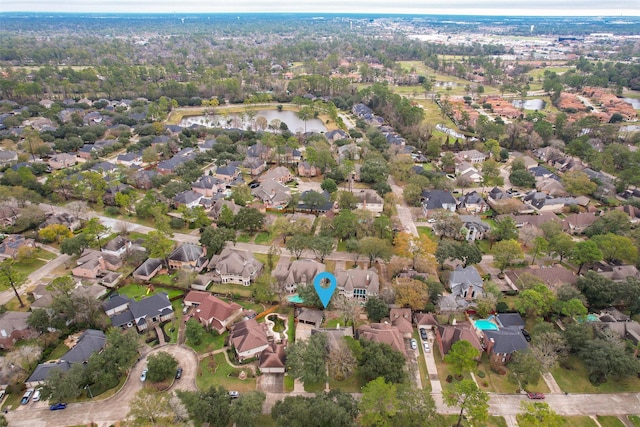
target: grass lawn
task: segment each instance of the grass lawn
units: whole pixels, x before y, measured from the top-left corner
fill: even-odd
[[[293,392],[294,388],[294,378],[288,375],[285,375],[284,378],[284,392]]]
[[[270,233],[262,231],[262,232],[257,233],[254,242],[256,244],[266,245],[270,245],[272,242],[274,238],[274,236]]]
[[[237,295],[243,297],[251,297],[252,291],[251,287],[246,287],[241,285],[233,284],[212,284],[208,290],[214,294],[218,294],[222,296],[226,296]]]
[[[342,381],[337,381],[330,378],[329,381],[329,385],[331,390],[339,390],[343,392],[352,393],[361,393],[361,389],[366,383],[361,378],[357,370],[354,374]]]
[[[228,390],[233,390],[241,392],[245,392],[254,391],[256,386],[256,378],[249,378],[242,380],[237,376],[241,370],[231,367],[226,361],[224,354],[220,353],[213,356],[214,364],[210,363],[212,358],[208,357],[200,361],[196,381],[197,385],[200,390],[207,390],[211,387],[221,385]]]
[[[254,237],[254,235],[249,234],[245,233],[241,233],[236,237],[237,242],[246,243],[248,243],[252,241]]]
[[[565,421],[564,425],[574,427],[597,427],[596,421],[587,416],[566,416],[568,417],[563,417]],[[522,423],[518,417],[517,419],[520,427],[537,427],[530,424]]]
[[[602,427],[624,427],[625,425],[618,417],[614,416],[597,416],[597,419],[599,423],[600,423]]]
[[[165,324],[163,328],[165,333],[169,338],[169,343],[176,343],[177,341],[180,319],[175,319]],[[177,312],[181,312],[178,309]],[[174,311],[176,311],[175,309],[174,307]]]
[[[336,262],[337,261],[331,260],[327,260],[325,259],[324,263],[326,267],[326,271],[331,272],[331,273],[335,272]]]
[[[426,365],[425,359],[423,355],[424,351],[424,347],[420,338],[417,328],[413,333],[413,337],[419,344],[420,349],[417,361],[418,366],[422,385],[424,390],[431,391],[431,385],[428,379],[428,371]]]
[[[292,344],[295,340],[295,327],[294,314],[292,311],[288,316],[288,331],[287,329],[288,337],[288,341]]]
[[[552,374],[560,387],[564,391],[572,393],[611,393],[634,392],[640,391],[640,378],[634,377],[621,380],[611,380],[598,386],[593,385],[588,379],[589,375],[581,360],[573,354],[565,365],[571,366],[571,370],[565,369],[559,366],[552,370]]]
[[[636,415],[629,415],[628,418],[633,424],[634,426],[639,427],[640,427],[640,416]]]
[[[325,382],[317,382],[315,383],[304,383],[304,390],[307,392],[316,393],[320,393],[324,390],[325,386]]]
[[[46,260],[52,259],[51,257],[45,258],[47,256],[53,255],[54,258],[55,255],[41,249],[39,249],[34,252],[34,257],[20,261],[16,261],[13,265],[13,271],[16,277],[22,277],[26,278],[30,274],[45,265],[47,262]],[[0,290],[4,290],[10,287],[7,285],[1,285]],[[36,255],[35,254],[40,254],[41,252],[42,256]],[[46,259],[45,260],[39,259],[40,258]]]
[[[151,279],[151,282],[166,285],[172,285],[175,283],[174,280],[177,276],[177,272],[172,273],[174,274],[161,274],[157,275]]]
[[[486,391],[498,393],[515,393],[518,386],[508,381],[508,375],[499,375],[490,370],[490,366],[489,359],[486,353],[483,353],[480,365],[475,372],[476,378],[481,388]],[[546,384],[541,377],[537,384],[531,384],[527,386],[527,389],[538,392],[546,393],[550,392]],[[485,374],[485,378],[480,378],[478,375],[478,371],[483,371]],[[486,382],[487,386],[484,385]]]
[[[256,421],[256,425],[263,427],[276,427],[276,423],[270,415],[260,415]]]
[[[204,353],[216,350],[223,348],[225,339],[229,332],[216,336],[209,332],[204,335],[202,342],[198,345],[193,345],[187,338],[186,344],[196,351],[198,353]]]
[[[240,305],[244,308],[248,310],[253,310],[258,314],[265,310],[265,306],[261,304],[253,303],[252,302],[239,300],[235,302]],[[270,306],[266,306],[266,309],[270,308]]]
[[[419,234],[421,235],[425,235],[431,239],[431,240],[436,241],[437,237],[434,235],[431,227],[423,226],[420,226],[416,227]]]
[[[137,300],[141,299],[144,297],[152,295],[161,292],[166,292],[170,299],[177,296],[183,295],[185,291],[173,289],[166,289],[161,287],[157,287],[152,291],[149,290],[150,288],[146,286],[138,284],[131,284],[118,288],[118,293]]]
[[[487,423],[486,427],[507,427],[506,422],[503,417],[499,416],[490,416]],[[458,420],[458,415],[447,415],[443,417],[446,421],[445,425],[450,426],[448,425],[455,426]],[[469,425],[466,419],[463,419],[460,425],[465,427],[469,426]]]
[[[65,342],[61,342],[50,354],[48,358],[50,360],[56,360],[63,356],[69,349],[70,348],[63,343]]]

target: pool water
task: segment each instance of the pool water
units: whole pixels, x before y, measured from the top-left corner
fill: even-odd
[[[296,303],[300,304],[304,302],[304,301],[298,294],[290,296],[286,299],[292,303]]]
[[[489,320],[485,319],[478,319],[480,320],[475,320],[474,323],[477,328],[481,330],[498,330],[498,326],[496,324]]]

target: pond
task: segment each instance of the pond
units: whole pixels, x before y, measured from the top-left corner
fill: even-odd
[[[627,98],[623,98],[623,100],[632,105],[634,109],[639,110],[640,110],[640,99],[625,97]]]
[[[279,317],[278,315],[274,314],[275,315],[270,315],[266,318],[274,323],[273,330],[274,332],[278,332],[279,333],[284,331],[285,329],[285,320]]]
[[[327,129],[320,119],[315,119],[307,120],[306,123],[297,116],[296,112],[290,111],[264,110],[258,110],[253,112],[256,116],[252,117],[245,113],[222,114],[191,116],[185,117],[180,121],[179,125],[183,127],[188,127],[195,124],[200,126],[232,129],[245,129],[250,128],[256,131],[273,131],[273,128],[279,128],[279,123],[285,123],[290,131],[295,133],[312,132],[326,132]]]
[[[546,105],[544,100],[540,99],[530,99],[524,101],[524,109],[527,110],[540,110],[544,109],[545,105]],[[517,108],[521,108],[522,104],[522,100],[514,100],[512,103],[513,106]]]

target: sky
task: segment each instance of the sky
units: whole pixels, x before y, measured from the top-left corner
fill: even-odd
[[[62,1],[48,0],[0,0],[0,12],[56,12],[79,13],[93,12],[128,13],[231,13],[276,12],[335,13],[364,13],[485,15],[554,16],[640,16],[640,0],[449,0],[445,1],[421,0],[273,0],[235,0],[231,1],[209,0],[69,0]]]

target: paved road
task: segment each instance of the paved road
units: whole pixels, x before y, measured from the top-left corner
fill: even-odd
[[[55,427],[71,425],[85,425],[91,422],[97,423],[98,427],[107,427],[125,418],[130,408],[129,403],[144,384],[139,379],[142,371],[146,364],[146,358],[151,354],[162,351],[172,354],[179,362],[184,371],[181,379],[174,382],[172,390],[176,389],[197,391],[195,380],[198,366],[196,353],[186,346],[167,345],[162,347],[157,347],[150,351],[146,347],[146,352],[138,363],[133,367],[123,388],[110,398],[88,402],[70,404],[65,411],[49,411],[48,406],[41,404],[35,405],[31,403],[7,414],[7,418],[11,427],[32,427],[36,426],[49,427]]]

